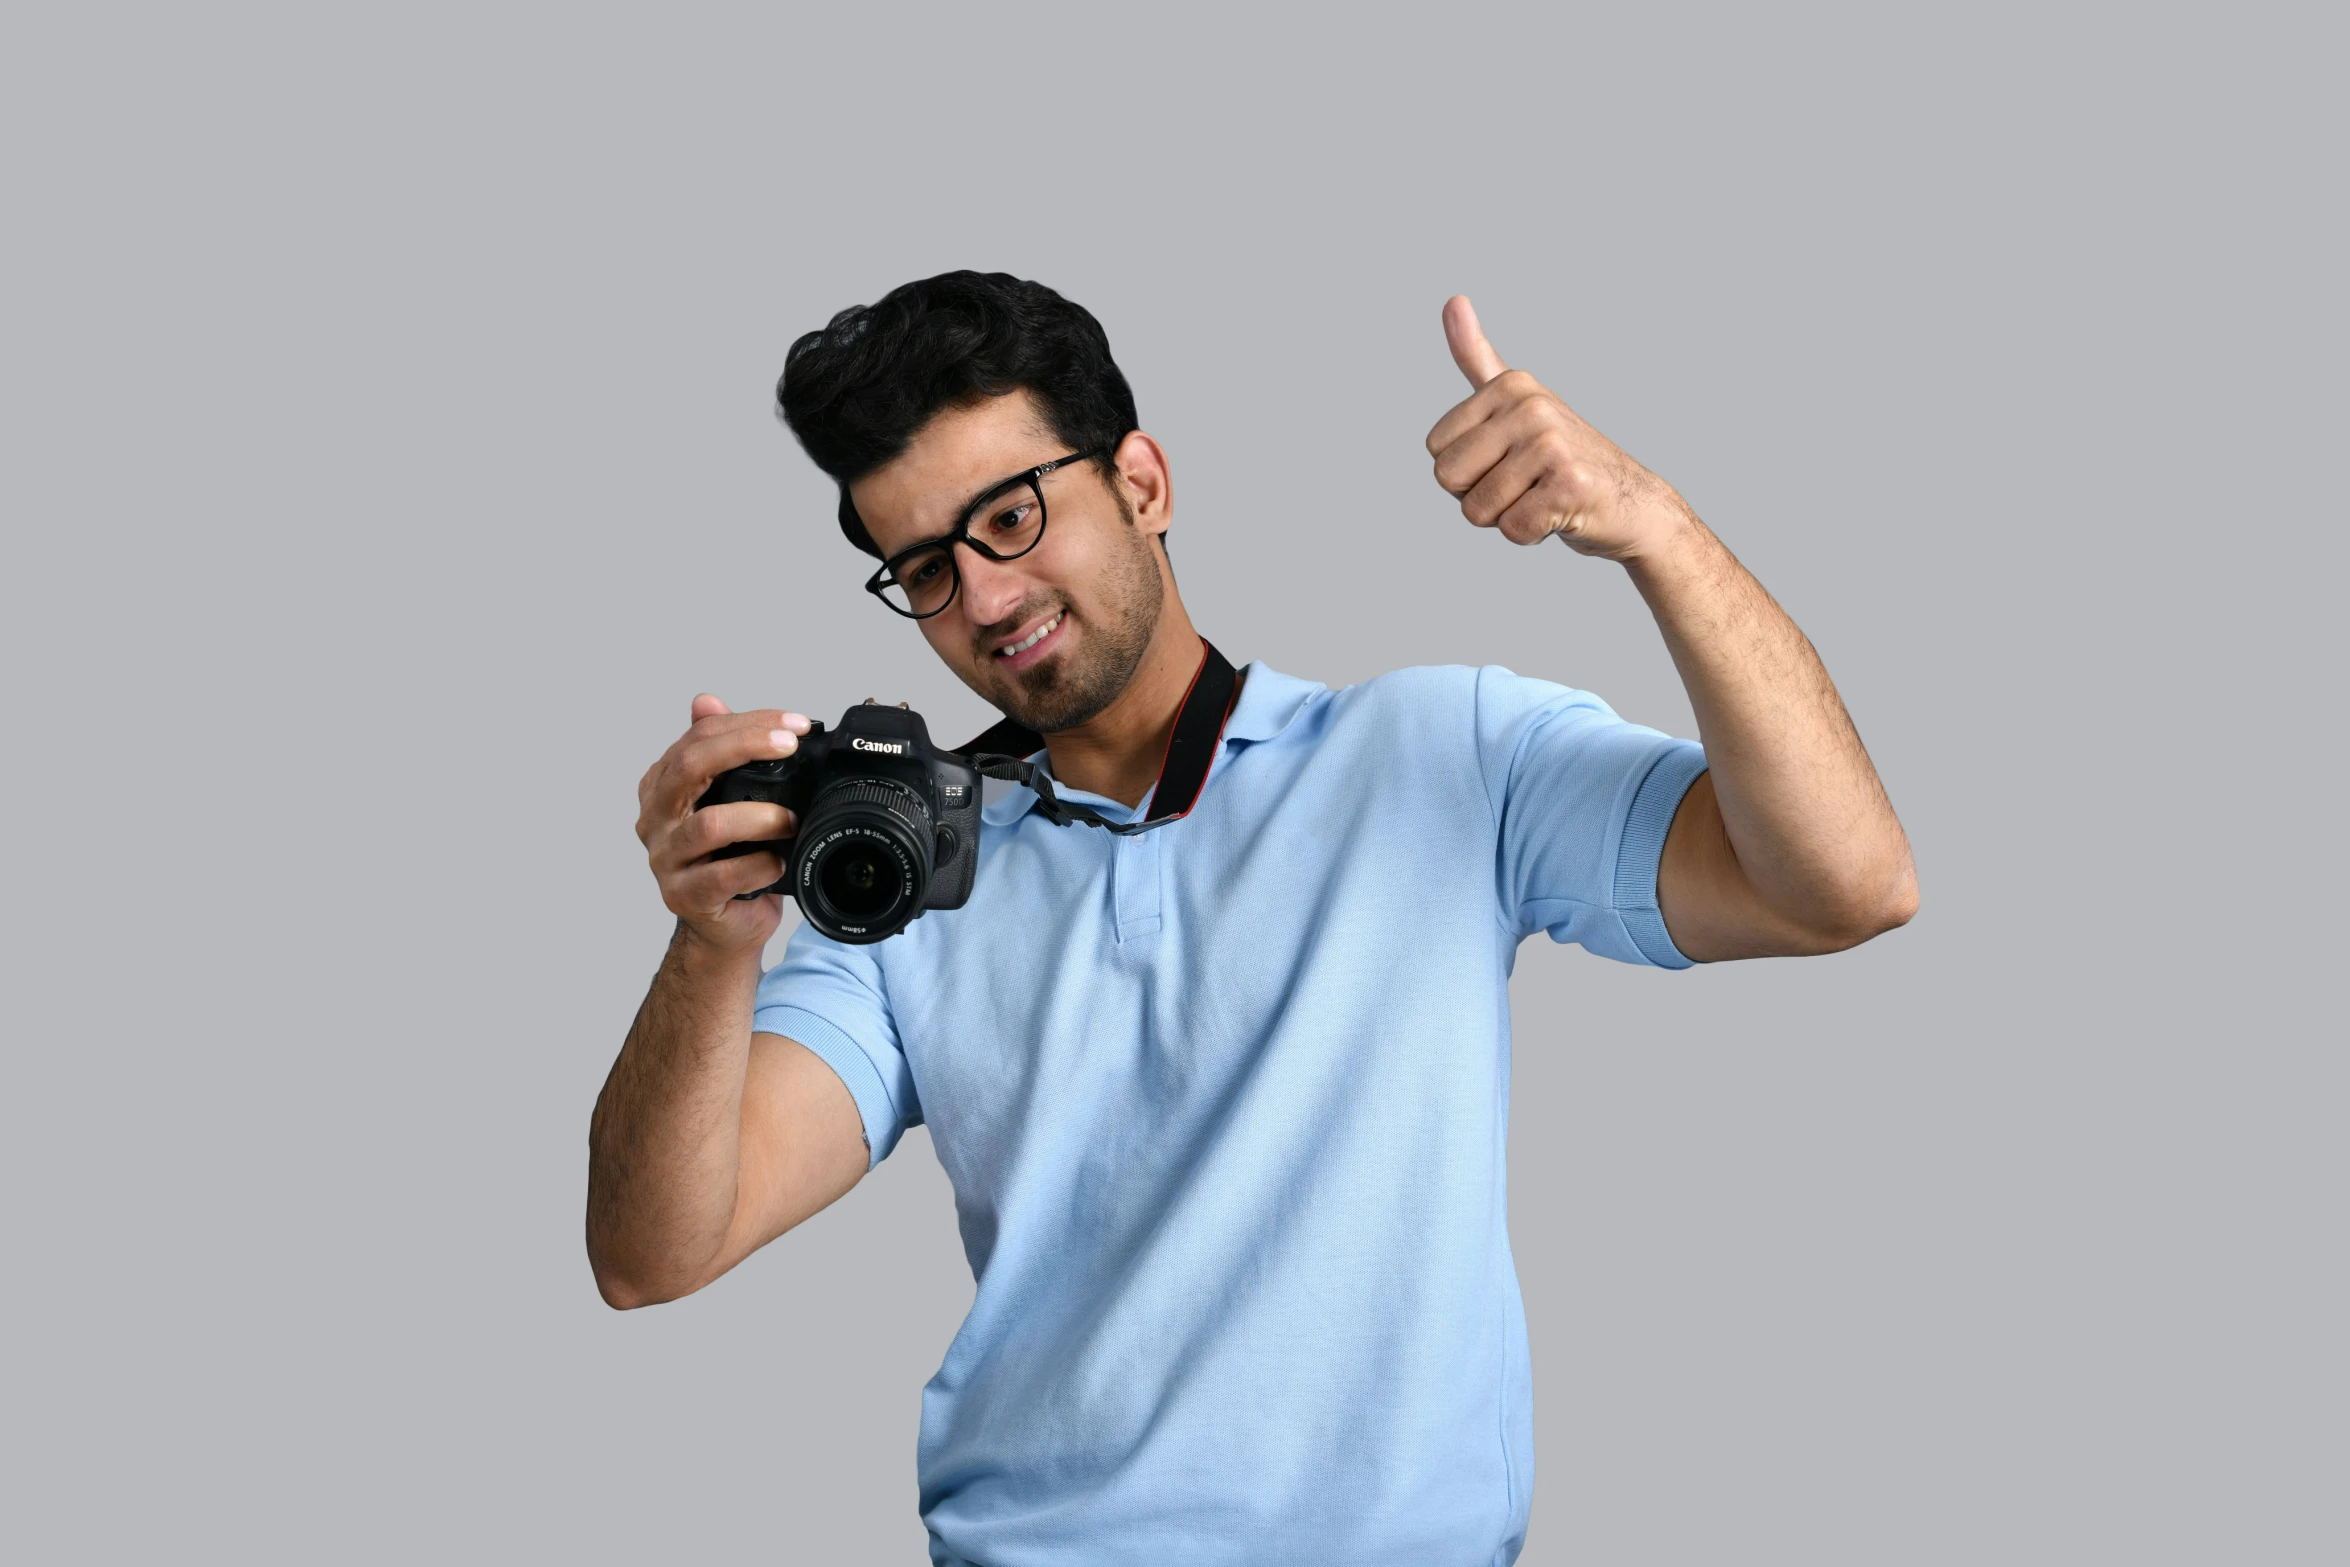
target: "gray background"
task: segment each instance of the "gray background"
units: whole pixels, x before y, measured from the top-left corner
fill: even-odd
[[[625,15],[609,7],[13,11],[0,47],[5,189],[7,903],[5,1531],[21,1560],[922,1560],[912,1461],[919,1395],[971,1295],[944,1181],[920,1132],[851,1196],[696,1299],[621,1317],[598,1304],[579,1245],[587,1113],[668,927],[631,832],[634,784],[702,690],[829,715],[863,695],[911,699],[955,739],[987,715],[863,594],[827,489],[768,411],[784,347],[840,307],[953,265],[1041,277],[1098,313],[1177,474],[1176,566],[1196,620],[1233,654],[1339,684],[1412,662],[1495,662],[1598,690],[1631,717],[1687,734],[1690,715],[1643,608],[1615,568],[1471,531],[1429,479],[1422,435],[1463,394],[1437,308],[1467,290],[1498,346],[1684,491],[1816,639],[1916,841],[1924,913],[1854,954],[1661,975],[1532,942],[1518,967],[1512,1224],[1533,1326],[1540,1462],[1528,1563],[2341,1562],[2347,1552],[2343,1060],[2333,984],[2335,697],[2342,250],[2338,21],[2276,8],[1970,7],[1441,9],[1407,17],[1209,9]]]

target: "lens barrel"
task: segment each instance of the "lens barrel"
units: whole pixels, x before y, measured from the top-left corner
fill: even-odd
[[[936,830],[932,812],[920,792],[898,781],[855,775],[828,783],[811,802],[800,825],[795,894],[805,919],[825,935],[847,944],[869,944],[896,934],[923,909],[932,874]]]

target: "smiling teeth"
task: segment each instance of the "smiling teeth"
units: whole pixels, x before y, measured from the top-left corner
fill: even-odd
[[[1037,644],[1055,629],[1060,621],[1062,615],[1056,614],[1028,637],[1018,643],[998,650],[998,656],[1007,658],[1018,655]]]

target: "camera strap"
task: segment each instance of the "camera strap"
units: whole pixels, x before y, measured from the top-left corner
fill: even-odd
[[[1152,797],[1152,814],[1142,821],[1115,823],[1086,805],[1059,800],[1046,771],[1024,758],[1045,745],[1041,736],[1007,718],[955,751],[984,776],[1024,784],[1037,793],[1037,810],[1056,826],[1077,823],[1099,827],[1119,836],[1134,835],[1182,818],[1192,810],[1211,768],[1238,689],[1238,673],[1218,650],[1202,638],[1203,656],[1178,712]]]

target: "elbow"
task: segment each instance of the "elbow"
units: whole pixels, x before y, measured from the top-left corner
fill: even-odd
[[[1901,874],[1886,902],[1883,912],[1883,922],[1877,934],[1906,925],[1915,917],[1920,905],[1919,888],[1914,866],[1905,860]]]
[[[1898,872],[1853,890],[1815,923],[1812,931],[1821,952],[1848,950],[1913,920],[1919,908],[1919,891],[1914,866],[1905,855]]]
[[[594,1275],[598,1291],[605,1304],[616,1311],[628,1311],[659,1303],[675,1297],[641,1288],[631,1281],[598,1269]]]
[[[630,1269],[607,1257],[600,1256],[592,1246],[589,1253],[590,1266],[598,1292],[605,1304],[616,1311],[630,1311],[675,1300],[698,1289],[703,1281],[682,1281],[660,1278],[641,1269]]]

